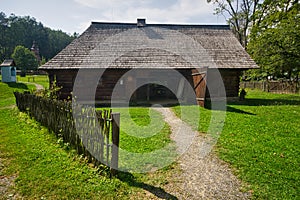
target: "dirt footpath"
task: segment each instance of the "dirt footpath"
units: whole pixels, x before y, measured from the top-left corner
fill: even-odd
[[[172,112],[170,108],[152,108],[159,112],[164,116],[165,120],[170,126],[172,130],[171,138],[176,142],[178,153],[183,155],[177,160],[181,169],[181,174],[174,174],[170,179],[169,184],[165,185],[164,190],[180,199],[249,199],[251,194],[241,192],[242,183],[233,175],[231,170],[227,164],[219,159],[213,152],[210,152],[210,148],[206,146],[208,143],[205,137],[197,132],[192,130],[192,128],[182,121]]]

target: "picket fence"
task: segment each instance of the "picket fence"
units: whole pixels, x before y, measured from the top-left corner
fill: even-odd
[[[268,92],[275,93],[283,93],[300,94],[300,82],[282,81],[251,81],[247,82],[241,82],[239,87],[244,88],[257,89]]]
[[[33,118],[44,126],[55,133],[57,137],[62,137],[64,142],[69,144],[74,147],[79,155],[84,155],[88,160],[90,162],[97,166],[103,164],[110,166],[112,175],[117,174],[118,164],[118,159],[119,133],[120,113],[112,113],[111,110],[97,110],[91,106],[75,104],[74,103],[46,98],[27,93],[23,93],[15,92],[16,103],[19,110],[27,113]]]

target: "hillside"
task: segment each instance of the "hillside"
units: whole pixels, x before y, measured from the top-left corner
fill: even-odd
[[[48,60],[54,56],[72,41],[76,38],[77,34],[70,35],[60,30],[53,30],[50,28],[44,26],[41,22],[37,22],[35,18],[28,16],[23,17],[12,14],[9,16],[2,12],[0,12],[0,62],[7,58],[10,58],[13,51],[16,46],[21,45],[25,47],[30,49],[35,41],[39,48],[40,56]]]

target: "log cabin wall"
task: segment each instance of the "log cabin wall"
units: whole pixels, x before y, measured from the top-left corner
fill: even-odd
[[[146,79],[155,80],[155,75],[151,74],[152,70],[143,70],[136,73],[135,77],[123,76],[130,69],[108,69],[103,74],[98,83],[96,92],[91,94],[89,89],[95,87],[91,86],[90,88],[86,86],[86,81],[93,78],[95,79],[93,70],[86,74],[82,81],[83,88],[79,88],[83,98],[82,100],[89,100],[94,97],[96,102],[106,102],[110,101],[114,88],[117,88],[115,100],[125,100],[131,97],[134,100],[147,100],[146,95],[142,94],[138,95],[136,85],[139,80]],[[51,84],[53,84],[54,78],[57,86],[61,87],[59,95],[59,99],[71,99],[74,84],[78,70],[58,70],[54,71],[48,71]],[[239,87],[241,70],[233,69],[223,69],[219,70],[225,87],[226,97],[238,97],[239,93]],[[214,87],[208,86],[206,93],[206,98],[217,97],[222,97],[220,84],[216,83],[215,78],[217,75],[217,71],[213,69],[209,69],[206,82]],[[186,78],[187,82],[193,87],[192,70],[186,69],[176,70]],[[178,85],[179,79],[175,78],[168,81],[171,83],[167,83],[171,87],[175,87],[175,92]],[[191,97],[193,91],[188,91],[188,87],[186,85],[184,91],[186,98]],[[194,102],[194,99],[184,99],[188,102]],[[164,70],[162,74],[166,74],[168,70]],[[145,96],[144,99],[137,99],[142,96]]]
[[[130,98],[133,100],[147,100],[147,96],[143,99],[138,99],[139,96],[145,96],[142,94],[138,94],[138,92],[142,93],[146,93],[146,91],[137,90],[138,81],[146,82],[146,80],[155,82],[157,74],[159,73],[166,77],[168,73],[173,74],[165,70],[140,70],[136,71],[133,75],[124,75],[131,69],[108,69],[102,74],[101,78],[95,77],[95,70],[88,70],[88,72],[84,74],[84,77],[77,78],[79,85],[77,89],[80,93],[81,99],[79,100],[86,101],[90,101],[93,97],[96,102],[107,102],[111,100],[112,94],[115,88],[115,97],[114,95],[115,100],[125,100]],[[78,70],[58,70],[54,71],[48,71],[50,83],[50,85],[56,84],[59,87],[61,87],[59,94],[59,99],[71,99],[74,85]],[[178,83],[179,85],[180,76],[178,77],[168,77],[168,80],[166,80],[166,84],[175,91],[177,91]],[[187,83],[193,86],[193,81],[191,75],[192,71],[188,69],[176,70],[186,79]],[[96,87],[94,86],[88,86],[88,82],[92,79],[99,79],[96,91],[94,93],[90,90]],[[184,90],[184,94],[186,97],[191,96],[191,92],[195,92],[190,90],[186,83]],[[167,98],[173,95],[175,94],[170,94]],[[188,101],[193,101],[190,99],[185,99]],[[79,88],[81,84],[83,87]]]
[[[48,73],[50,88],[52,88],[55,86],[60,87],[59,93],[58,95],[60,100],[72,98],[71,97],[71,93],[73,89],[74,80],[76,76],[77,72],[77,70],[50,70],[52,71],[47,71]]]
[[[117,70],[109,69],[104,72],[104,73],[99,80],[95,96],[95,100],[98,101],[107,101],[111,100],[112,95],[114,88],[117,88],[117,91],[115,91],[115,96],[118,100],[122,100],[125,99],[126,95],[126,89],[127,91],[126,84],[126,80],[124,80],[124,77],[121,77],[129,70],[125,69],[119,69]]]
[[[118,70],[106,70],[101,78],[95,77],[96,71],[94,70],[89,70],[82,76],[76,80],[77,76],[78,70],[64,70],[48,71],[50,83],[51,87],[55,82],[57,86],[61,88],[59,92],[59,99],[72,99],[72,93],[75,81],[78,81],[78,86],[77,90],[80,94],[80,100],[85,101],[91,100],[94,96],[96,101],[103,101],[110,100],[114,88],[116,84],[120,84],[121,76],[129,70],[123,69]],[[118,93],[119,97],[118,98],[122,99],[125,94],[125,84],[124,87],[120,89]],[[89,86],[89,84],[96,81],[95,79],[99,79],[96,91],[94,94],[92,90],[96,86],[94,85]]]
[[[221,75],[224,82],[226,94],[227,97],[238,97],[239,95],[239,91],[240,79],[241,71],[239,70],[231,70],[227,69],[229,70],[221,70]]]
[[[206,90],[206,96],[207,98],[220,97],[225,97],[222,93],[221,87],[221,83],[216,82],[218,74],[220,74],[222,78],[222,81],[224,85],[227,98],[238,97],[239,93],[239,86],[240,80],[241,70],[237,69],[218,69],[220,70],[214,69],[209,69],[208,72],[207,81],[208,85],[209,83],[208,90]]]

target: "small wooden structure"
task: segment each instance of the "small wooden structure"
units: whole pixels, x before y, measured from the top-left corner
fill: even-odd
[[[16,82],[16,67],[15,62],[11,59],[6,59],[0,66],[1,67],[2,81],[2,82],[7,83],[12,82]]]
[[[33,44],[30,50],[33,52],[39,64],[41,63],[41,60],[39,48],[36,42],[37,41],[33,41]]]
[[[50,85],[55,81],[57,85],[62,87],[60,97],[64,99],[71,95],[76,80],[82,95],[88,99],[94,99],[99,102],[110,102],[115,88],[119,88],[113,99],[122,101],[129,98],[137,102],[148,101],[155,99],[167,99],[182,98],[189,102],[196,100],[187,99],[189,92],[193,92],[199,105],[204,106],[206,98],[238,98],[241,71],[258,67],[241,45],[227,25],[186,25],[164,24],[146,24],[145,19],[138,19],[137,23],[105,23],[93,22],[87,30],[51,60],[39,68],[49,74]],[[98,82],[90,83],[97,87],[96,91],[89,91],[90,88],[80,88],[81,84],[93,80],[97,70],[105,70]],[[220,92],[220,84],[215,84],[218,73],[221,77],[225,87],[226,94]],[[88,71],[83,78],[81,75],[79,82],[77,75],[80,70]],[[181,76],[174,76],[174,70]],[[189,86],[194,91],[189,91]]]

